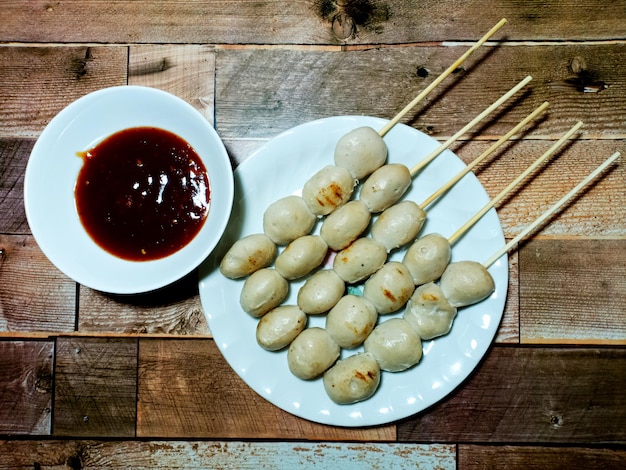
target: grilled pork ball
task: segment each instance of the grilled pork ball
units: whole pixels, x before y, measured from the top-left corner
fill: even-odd
[[[417,333],[406,320],[399,318],[391,318],[379,324],[364,342],[364,349],[366,353],[370,353],[376,360],[382,370],[393,372],[397,372],[405,370],[411,367],[419,362],[422,356],[422,346],[421,341]]]
[[[299,290],[297,298],[298,306],[307,314],[321,314],[329,311],[343,297],[345,290],[345,283],[334,270],[325,269],[317,272],[310,277]]]
[[[369,300],[375,307],[379,314],[386,314],[394,312],[404,306],[413,293],[415,288],[410,274],[407,268],[401,262],[391,261],[384,265],[364,283],[363,296]]]
[[[446,238],[436,233],[431,233],[415,241],[406,252],[402,262],[409,270],[413,278],[415,285],[422,285],[439,279],[450,262],[451,252],[450,244]]]
[[[385,247],[377,241],[371,238],[360,238],[336,254],[333,263],[333,268],[342,279],[347,283],[355,283],[368,277],[382,267],[387,258],[387,252]]]
[[[345,359],[339,361],[327,371],[324,373],[323,380],[325,391],[332,401],[338,404],[350,404],[359,402],[370,398],[376,391],[380,383],[381,373],[380,367],[372,355],[367,353],[361,353],[350,356]]]
[[[364,182],[360,192],[359,197],[366,205],[372,214],[380,212],[396,203],[404,194],[411,184],[412,179],[409,168],[402,164],[388,164],[381,167],[370,175],[370,177]]]
[[[488,297],[495,289],[495,284],[493,278],[483,265],[474,261],[463,261],[450,263],[441,277],[440,284],[443,294],[451,305],[455,307],[462,307],[476,303]]]
[[[292,280],[300,278],[308,274],[322,263],[326,256],[328,247],[325,241],[318,235],[307,235],[297,239],[292,242],[280,253],[275,262],[275,268],[285,279]]]
[[[371,218],[371,214],[363,202],[359,200],[354,200],[346,203],[327,216],[322,225],[320,231],[320,235],[327,243],[330,248],[335,251],[342,250],[359,237],[369,225]]]
[[[307,323],[307,316],[300,308],[294,305],[283,305],[275,308],[262,317],[257,325],[256,334],[257,343],[266,350],[273,351],[278,351],[288,346],[304,329]]]
[[[326,319],[325,327],[328,333],[335,342],[342,348],[351,349],[361,345],[369,335],[374,328],[378,318],[378,314],[372,303],[363,297],[353,295],[349,294],[342,297],[328,313]]]
[[[292,341],[288,349],[287,358],[289,369],[296,377],[305,380],[313,379],[320,376],[333,365],[338,358],[340,353],[340,348],[330,337],[324,329],[317,327],[312,327],[304,330]]]
[[[276,244],[264,234],[251,234],[235,242],[226,253],[220,264],[220,270],[223,275],[232,279],[238,279],[250,274],[257,270],[265,267],[271,264],[276,254]]]
[[[347,168],[355,179],[361,179],[369,175],[383,165],[387,157],[387,147],[384,141],[377,131],[369,127],[360,127],[345,134],[338,142],[335,148],[334,161],[337,166]]]
[[[422,340],[427,340],[447,334],[450,330],[457,311],[446,299],[440,287],[436,284],[431,282],[418,287],[409,300],[405,311],[403,317],[416,331]]]
[[[254,317],[260,317],[281,303],[286,298],[289,288],[287,280],[280,275],[276,270],[269,268],[263,268],[251,274],[245,281],[240,294],[240,304],[243,310]]]
[[[292,195],[280,199],[276,201],[268,207],[263,216],[263,228],[264,232],[272,241],[278,245],[285,245],[302,236],[309,234],[313,227],[317,219],[305,201],[299,196]]]
[[[302,191],[302,197],[306,202],[313,213],[319,216],[327,215],[349,200],[354,190],[355,184],[355,180],[347,169],[332,165],[328,165],[312,176],[304,185]]]
[[[404,245],[414,240],[417,236],[423,224],[427,214],[413,201],[406,200],[393,205],[382,212],[372,227],[371,232],[372,237],[384,245],[388,252]]]

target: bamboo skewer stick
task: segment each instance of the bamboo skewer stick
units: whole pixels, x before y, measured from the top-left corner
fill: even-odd
[[[487,268],[513,247],[524,237],[536,228],[563,206],[566,202],[600,174],[622,154],[618,151],[613,154],[557,202],[515,237],[512,240],[483,263],[483,267]]]
[[[464,176],[468,173],[499,147],[507,141],[534,118],[548,107],[549,103],[546,101],[527,116],[480,155],[469,164],[454,177],[425,200],[420,206],[421,209],[424,209],[438,197],[446,192]]]
[[[488,203],[450,237],[447,239],[451,244],[455,243],[460,236],[461,236],[485,214],[489,210],[503,198],[507,195],[509,191],[515,187],[520,181],[533,171],[551,155],[584,124],[579,121],[541,156],[514,180],[510,184]]]
[[[445,142],[438,147],[423,159],[410,170],[411,176],[413,176],[440,154],[459,138],[487,116],[503,103],[527,84],[533,77],[528,76],[520,82],[477,116],[451,137]]]
[[[402,117],[414,107],[429,93],[455,70],[476,50],[481,46],[508,21],[504,18],[503,18],[477,42],[439,76],[425,89],[407,105],[379,131],[379,135],[382,137],[396,124],[402,119]]]

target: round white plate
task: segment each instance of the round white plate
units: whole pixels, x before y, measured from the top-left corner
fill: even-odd
[[[26,168],[24,188],[26,214],[33,236],[44,253],[59,270],[81,284],[105,292],[121,294],[141,293],[165,286],[183,277],[194,269],[207,257],[218,242],[227,224],[231,212],[234,189],[233,173],[229,158],[221,140],[209,122],[192,106],[176,96],[154,88],[134,86],[122,86],[103,89],[86,95],[72,103],[55,116],[42,132],[32,151]],[[85,231],[77,213],[74,195],[76,180],[83,163],[77,152],[86,151],[116,131],[139,126],[157,127],[173,132],[188,142],[201,158],[208,172],[211,194],[208,217],[199,233],[184,247],[172,255],[158,260],[137,262],[121,259],[100,248]]]
[[[236,193],[232,216],[223,238],[213,254],[200,267],[200,296],[210,329],[221,352],[238,375],[256,392],[283,410],[312,421],[337,426],[366,426],[384,424],[418,413],[451,393],[475,368],[491,344],[502,317],[508,283],[507,255],[503,255],[489,270],[495,281],[496,289],[492,296],[481,303],[460,309],[450,334],[424,343],[424,356],[420,363],[409,370],[399,373],[383,372],[379,389],[371,399],[351,405],[337,405],[326,396],[321,379],[305,382],[292,375],[287,366],[286,351],[267,352],[256,344],[255,332],[258,321],[244,312],[239,305],[239,296],[244,280],[229,280],[219,273],[219,260],[234,241],[249,234],[262,232],[262,216],[268,206],[281,197],[298,193],[307,179],[324,166],[333,163],[334,146],[341,136],[360,125],[381,129],[387,121],[371,117],[344,116],[319,120],[295,127],[271,140],[235,170]],[[446,194],[427,208],[427,220],[420,235],[436,232],[449,237],[490,200],[476,176],[469,173]],[[452,261],[468,260],[485,261],[504,244],[504,237],[496,212],[492,209],[453,246]],[[439,145],[437,141],[410,127],[398,123],[384,138],[389,150],[388,162],[404,163],[410,168]],[[417,175],[405,198],[421,203],[464,167],[463,162],[447,149]],[[295,304],[301,282],[293,283],[286,303]],[[309,326],[324,326],[324,316],[309,316]],[[393,253],[390,259],[400,260],[404,250]],[[379,322],[401,314],[381,316]],[[343,358],[356,351],[342,351]]]

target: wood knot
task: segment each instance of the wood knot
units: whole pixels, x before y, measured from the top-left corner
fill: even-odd
[[[52,375],[48,373],[43,373],[36,377],[35,384],[35,390],[39,393],[50,393],[52,390]]]
[[[339,39],[345,40],[355,36],[356,32],[356,26],[353,19],[347,14],[342,12],[337,14],[333,19],[332,24],[332,30],[334,35]]]
[[[314,0],[314,6],[318,15],[325,21],[330,21],[333,35],[341,41],[357,37],[359,28],[363,28],[371,32],[378,34],[383,31],[383,24],[389,19],[390,13],[388,6],[378,4],[370,0]]]
[[[561,416],[552,414],[551,416],[550,414],[550,423],[553,427],[557,428],[561,426],[562,422],[562,420]]]
[[[579,56],[576,56],[570,60],[569,67],[570,71],[576,74],[578,74],[584,70],[586,69],[586,63],[584,58]]]
[[[576,56],[571,59],[568,65],[568,70],[576,76],[565,80],[567,84],[576,88],[576,90],[585,93],[598,93],[608,88],[607,84],[599,78],[598,74],[592,70],[588,69],[587,63],[584,58],[580,56]]]
[[[417,76],[421,78],[425,78],[429,76],[430,72],[431,71],[427,68],[423,66],[418,66],[416,72]]]

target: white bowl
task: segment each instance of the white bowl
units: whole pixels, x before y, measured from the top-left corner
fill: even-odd
[[[72,103],[55,116],[41,134],[32,151],[25,173],[24,193],[26,214],[33,236],[43,252],[59,270],[81,284],[100,291],[119,294],[143,293],[166,286],[190,273],[210,254],[222,236],[231,213],[234,191],[233,174],[229,158],[222,142],[214,129],[198,111],[182,99],[161,90],[136,86],[119,86],[100,90],[86,95]],[[207,219],[197,235],[185,246],[167,257],[150,261],[128,261],[106,251],[96,244],[84,229],[77,212],[74,194],[75,183],[84,161],[76,153],[88,150],[107,137],[123,129],[142,126],[157,127],[174,133],[189,143],[200,157],[208,172],[211,199]]]

